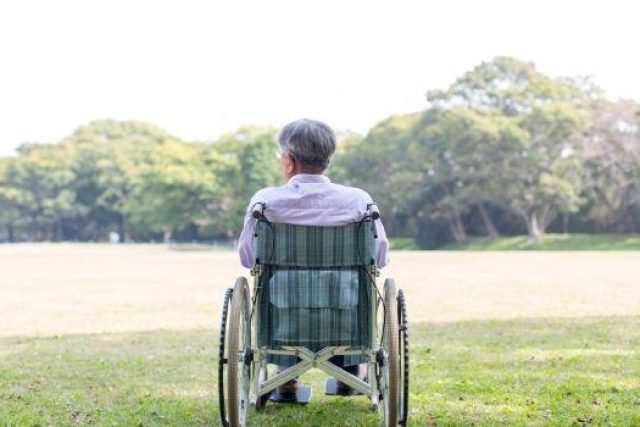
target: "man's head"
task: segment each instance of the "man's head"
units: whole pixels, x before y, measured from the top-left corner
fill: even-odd
[[[279,152],[282,162],[284,178],[288,179],[297,174],[303,173],[308,174],[321,174],[327,169],[336,147],[336,139],[333,130],[324,123],[308,119],[300,119],[286,125],[281,131],[278,138]]]

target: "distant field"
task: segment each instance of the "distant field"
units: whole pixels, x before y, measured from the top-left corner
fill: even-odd
[[[223,294],[237,276],[249,273],[240,267],[235,253],[228,251],[171,251],[160,245],[20,244],[0,246],[0,336],[45,336],[74,333],[117,332],[152,330],[160,328],[173,329],[209,328],[217,326]],[[447,252],[410,251],[393,253],[391,263],[382,276],[392,276],[407,293],[413,321],[451,321],[477,319],[527,317],[624,316],[640,314],[640,252],[562,252]]]
[[[538,250],[561,251],[613,251],[640,250],[640,235],[618,234],[547,234],[541,242],[533,244],[529,242],[526,236],[503,237],[495,239],[485,238],[474,238],[469,243],[463,244],[450,244],[440,249],[447,250],[493,250],[497,251],[512,250]]]
[[[639,425],[640,417],[640,252],[408,252],[395,252],[385,275],[393,276],[408,295],[412,349],[412,425]],[[162,246],[55,244],[29,245],[0,245],[0,425],[209,425],[217,423],[214,367],[216,338],[222,294],[238,274],[248,274],[238,266],[235,253],[224,251],[171,251]],[[316,388],[313,403],[305,408],[270,408],[265,414],[252,417],[253,425],[376,425],[377,415],[367,412],[365,399],[329,399],[321,395],[322,374],[316,371],[308,378]]]

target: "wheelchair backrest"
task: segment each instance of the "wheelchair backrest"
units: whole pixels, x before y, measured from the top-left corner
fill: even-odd
[[[260,221],[257,226],[256,263],[281,268],[321,268],[344,267],[363,267],[375,264],[375,243],[373,235],[372,223],[369,219],[356,223],[352,223],[341,226],[304,226]]]
[[[375,243],[371,219],[366,219],[361,222],[332,227],[316,226],[302,226],[259,221],[256,231],[256,264],[261,265],[258,327],[259,333],[258,344],[273,348],[285,345],[300,345],[316,351],[328,346],[345,345],[356,347],[366,347],[369,340],[371,278],[366,268],[375,264]]]

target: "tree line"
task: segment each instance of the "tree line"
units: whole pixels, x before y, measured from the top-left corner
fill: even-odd
[[[539,72],[533,64],[504,56],[481,64],[459,77],[447,89],[428,91],[426,110],[412,114],[393,116],[376,125],[365,136],[350,132],[340,132],[337,152],[328,174],[334,181],[367,189],[380,206],[389,236],[413,237],[422,247],[435,248],[453,241],[464,242],[471,237],[527,234],[532,241],[543,239],[545,232],[620,233],[640,232],[640,105],[632,100],[609,100],[589,78],[554,78]],[[247,126],[230,133],[213,142],[185,142],[155,126],[133,121],[99,120],[83,126],[57,144],[23,144],[15,157],[0,158],[0,241],[102,241],[114,230],[126,241],[167,240],[174,238],[204,239],[237,237],[248,200],[257,189],[281,183],[275,148],[277,129]]]
[[[58,144],[25,144],[18,148],[18,156],[1,158],[0,163],[0,231],[8,241],[104,241],[110,232],[117,232],[124,241],[168,240],[174,237],[192,238],[233,238],[241,227],[243,213],[250,195],[264,186],[276,185],[279,181],[278,163],[274,155],[276,129],[246,127],[224,136],[214,143],[193,143],[185,142],[153,125],[132,121],[99,120],[81,127]]]

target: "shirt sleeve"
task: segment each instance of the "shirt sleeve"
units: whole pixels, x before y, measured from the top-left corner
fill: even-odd
[[[243,229],[240,235],[238,245],[238,250],[242,267],[251,268],[255,265],[255,230],[257,222],[257,219],[253,218],[252,213],[252,209],[256,203],[256,195],[251,200],[247,208],[245,215]]]
[[[374,221],[378,237],[375,241],[376,257],[376,262],[378,267],[382,268],[389,264],[390,260],[389,251],[389,244],[383,224],[381,219],[379,219]],[[367,205],[374,202],[370,195],[365,191],[363,191],[364,195],[364,199]]]
[[[256,219],[249,214],[245,216],[243,229],[239,238],[238,249],[241,263],[243,267],[249,268],[253,267],[255,261],[254,232],[256,224]]]
[[[383,267],[390,263],[389,250],[389,244],[384,227],[381,220],[379,219],[375,221],[376,230],[378,235],[375,244],[376,244],[377,264],[381,269]]]

